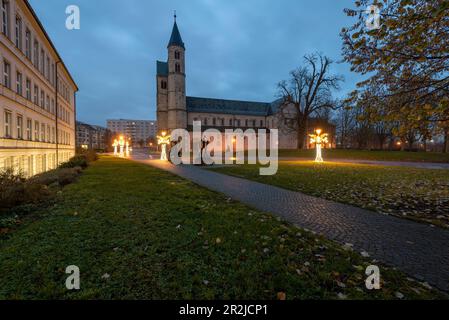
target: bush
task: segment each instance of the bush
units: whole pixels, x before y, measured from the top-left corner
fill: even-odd
[[[87,168],[88,166],[88,161],[87,156],[83,155],[78,155],[72,158],[68,161],[64,163],[59,166],[61,168],[73,168],[80,167],[83,169]]]
[[[59,170],[53,170],[35,176],[29,179],[28,182],[30,183],[39,184],[43,185],[50,186],[56,183],[58,183],[58,176],[57,171]]]
[[[46,202],[53,198],[58,190],[63,187],[76,181],[82,170],[81,166],[76,166],[72,168],[65,168],[53,170],[33,177],[27,180],[20,174],[15,174],[13,170],[8,169],[0,172],[0,211],[26,205],[35,205]]]
[[[19,204],[23,201],[24,189],[25,181],[24,177],[20,174],[15,174],[12,169],[6,169],[0,172],[0,209],[10,208]]]
[[[89,163],[98,160],[98,157],[95,151],[91,150],[78,150],[76,156],[72,158],[68,161],[60,165],[59,168],[71,168],[82,167],[80,168],[85,169],[88,167]]]
[[[58,176],[58,181],[59,185],[63,187],[76,181],[77,177],[78,177],[82,170],[79,166],[74,168],[67,168],[58,170],[57,174]]]

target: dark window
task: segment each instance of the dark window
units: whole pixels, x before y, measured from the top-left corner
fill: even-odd
[[[1,9],[2,16],[1,14],[2,20],[2,32],[5,36],[9,37],[9,1],[5,0],[2,0]]]
[[[161,82],[161,88],[163,89],[167,89],[167,82],[163,80]]]
[[[15,33],[15,43],[17,48],[22,51],[22,21],[20,17],[18,16],[16,16]]]
[[[175,64],[175,71],[176,73],[180,73],[181,71],[181,69],[180,64],[176,63],[178,64]]]
[[[175,52],[175,59],[179,60],[180,58],[180,52],[176,51]]]

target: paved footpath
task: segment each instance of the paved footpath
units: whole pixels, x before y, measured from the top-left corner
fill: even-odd
[[[337,203],[268,185],[225,175],[192,166],[174,166],[168,163],[136,156],[134,160],[168,171],[214,191],[220,192],[234,199],[265,212],[269,212],[282,218],[298,226],[315,232],[343,244],[351,243],[358,252],[367,251],[372,258],[382,261],[388,265],[396,267],[409,275],[443,290],[449,291],[449,231],[403,219],[384,215],[351,206]]]

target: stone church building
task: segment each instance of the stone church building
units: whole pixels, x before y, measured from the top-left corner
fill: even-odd
[[[279,149],[297,149],[297,133],[287,128],[283,123],[289,120],[280,116],[279,108],[281,100],[268,103],[193,97],[186,95],[186,85],[185,46],[178,28],[175,16],[175,20],[170,40],[168,44],[168,62],[157,61],[157,119],[159,132],[179,129],[187,129],[191,132],[194,121],[201,121],[203,130],[211,128],[217,129],[224,132],[225,129],[240,129],[244,130],[251,129],[279,129]],[[331,134],[331,141],[335,141],[332,136],[336,128],[326,122],[315,119],[309,119],[310,134],[314,131],[315,126],[319,126]],[[332,143],[327,147],[334,147]]]

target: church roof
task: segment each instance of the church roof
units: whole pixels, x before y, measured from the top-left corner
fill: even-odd
[[[180,34],[176,21],[175,20],[174,24],[170,40],[168,46],[168,47],[173,46],[177,46],[181,47],[185,49],[184,43]]]
[[[168,76],[169,73],[168,68],[168,63],[159,61],[157,61],[157,75],[160,76]]]
[[[202,98],[194,97],[186,97],[187,110],[188,112],[209,113],[231,114],[238,115],[263,116],[267,116],[271,114],[271,104],[269,103],[256,102],[244,101],[228,100],[218,99]]]

